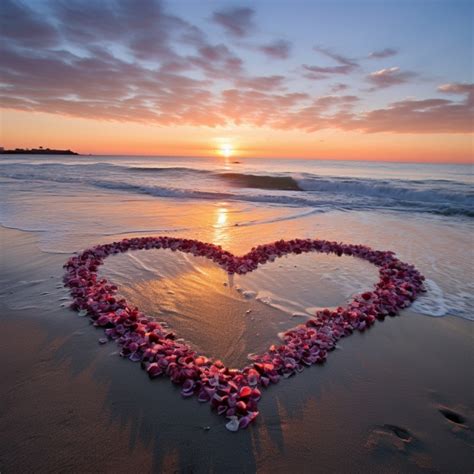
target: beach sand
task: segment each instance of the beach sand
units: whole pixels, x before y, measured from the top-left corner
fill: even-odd
[[[259,407],[261,416],[247,429],[232,434],[226,430],[222,418],[211,412],[209,405],[183,398],[167,378],[150,381],[139,365],[119,357],[115,343],[97,344],[103,332],[90,325],[89,321],[67,308],[68,293],[62,286],[63,265],[69,254],[42,252],[38,245],[41,234],[1,228],[2,263],[0,305],[1,319],[0,472],[321,472],[473,472],[473,377],[472,323],[457,317],[430,318],[408,310],[375,326],[367,332],[342,339],[323,366],[315,366],[264,391]],[[247,299],[237,288],[267,287],[284,296],[288,305],[305,298],[303,281],[315,262],[330,272],[334,261],[282,259],[280,272],[288,275],[290,284],[272,280],[273,270],[266,268],[229,287],[225,275],[210,264],[155,255],[148,259],[123,256],[112,258],[101,270],[111,278],[122,279],[124,294],[165,320],[196,347],[238,365],[252,351],[264,348],[271,339],[277,340],[276,332],[298,324],[304,315],[293,316],[255,297]],[[194,226],[193,237],[218,243],[239,254],[253,245],[296,236],[312,236],[391,248],[391,243],[370,242],[349,216],[323,217],[313,215],[281,225],[272,221],[279,211],[267,210],[268,223],[257,228],[232,225],[232,212],[226,211],[227,229],[203,225],[201,231]],[[337,292],[344,289],[334,281],[319,278],[314,270],[315,293],[308,296],[308,305],[315,295],[326,305],[338,304]],[[338,268],[346,278],[361,276],[356,283],[366,285],[375,278],[371,269],[345,263]],[[301,276],[300,290],[293,284]],[[158,279],[154,265],[161,265]],[[166,208],[155,210],[166,216]],[[122,239],[109,236],[102,241]],[[97,241],[84,241],[83,247]],[[191,237],[184,230],[179,236]],[[142,267],[142,279],[136,276]]]

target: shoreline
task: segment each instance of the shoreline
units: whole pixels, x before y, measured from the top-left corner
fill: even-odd
[[[431,318],[406,311],[400,316],[377,324],[370,331],[344,339],[324,365],[311,368],[267,390],[259,405],[261,414],[256,423],[236,434],[227,432],[220,418],[194,400],[183,400],[178,389],[166,380],[151,380],[132,362],[119,358],[113,342],[101,347],[97,342],[100,333],[84,318],[58,304],[66,290],[58,287],[62,277],[63,254],[46,254],[37,250],[37,235],[0,228],[5,251],[3,279],[12,283],[24,280],[27,275],[49,288],[50,309],[26,301],[23,309],[9,310],[2,297],[2,359],[9,362],[2,367],[1,419],[0,467],[7,472],[107,471],[124,472],[132,470],[205,472],[211,470],[283,472],[293,469],[302,472],[317,463],[323,471],[408,472],[469,472],[472,443],[472,385],[466,356],[472,355],[471,322],[455,317]],[[464,423],[454,423],[441,413],[447,409],[464,418]]]

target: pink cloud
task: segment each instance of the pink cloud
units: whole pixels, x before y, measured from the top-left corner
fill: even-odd
[[[291,44],[289,41],[281,40],[276,40],[274,42],[260,46],[259,50],[268,56],[272,58],[279,59],[286,59],[290,56]]]
[[[343,93],[348,89],[348,84],[340,83],[329,86],[330,94],[317,96],[308,92],[307,84],[299,84],[288,74],[255,75],[248,71],[244,62],[228,44],[215,44],[197,27],[168,12],[161,2],[146,1],[139,10],[129,1],[92,2],[88,8],[73,0],[51,3],[53,18],[37,15],[31,7],[5,0],[4,11],[13,24],[0,30],[1,41],[0,45],[1,105],[5,108],[30,111],[37,111],[102,120],[137,122],[160,125],[224,126],[231,124],[302,130],[310,133],[325,128],[360,131],[366,133],[388,132],[397,133],[471,133],[474,102],[474,85],[452,82],[439,86],[436,98],[399,100],[372,110],[360,111],[359,104],[364,105],[360,97]],[[356,60],[321,47],[315,47],[322,64],[304,66],[307,76],[317,80],[358,73],[359,66]],[[221,10],[220,24],[238,38],[249,33],[254,27],[252,9]],[[402,84],[415,77],[415,73],[388,67],[372,73],[365,79],[376,89]],[[285,59],[291,46],[281,39],[263,46],[251,46],[271,57]],[[372,54],[383,58],[390,54],[388,48]]]
[[[305,77],[317,80],[326,78],[330,75],[338,74],[347,75],[356,70],[359,66],[354,60],[321,47],[313,47],[315,51],[337,63],[336,65],[330,66],[308,65],[304,64],[303,68],[306,72]]]
[[[268,90],[281,89],[285,81],[285,76],[273,75],[275,76],[262,76],[243,78],[236,80],[236,86],[243,88],[259,90],[268,91]]]
[[[416,133],[473,133],[472,121],[474,106],[471,99],[467,98],[462,102],[457,102],[441,99],[431,99],[421,100],[409,99],[392,103],[386,108],[373,110],[353,119],[350,123],[349,127],[372,133],[377,132]]]
[[[471,105],[474,100],[474,84],[460,83],[447,83],[439,86],[437,90],[444,93],[453,94],[467,94],[471,103]]]
[[[253,20],[254,10],[246,7],[234,7],[220,10],[213,13],[212,20],[224,28],[226,32],[233,36],[240,37],[244,37],[250,33],[254,28]]]
[[[207,75],[214,78],[221,78],[240,74],[242,70],[243,61],[238,57],[226,46],[222,44],[215,45],[205,44],[198,48],[197,55],[188,57],[189,64],[202,70]]]
[[[346,84],[342,83],[338,83],[331,86],[331,92],[334,93],[341,92],[348,89],[350,87]]]
[[[264,126],[277,127],[280,122],[282,117],[298,106],[302,102],[306,101],[310,98],[308,94],[302,93],[294,93],[278,94],[254,90],[231,89],[223,91],[219,108],[218,108],[220,115],[224,116],[228,123],[241,124],[247,124],[257,126]]]
[[[390,87],[396,85],[404,84],[417,75],[413,72],[409,71],[400,71],[400,67],[393,67],[389,68],[386,68],[370,73],[367,77],[368,82],[372,84],[375,89],[380,89]]]

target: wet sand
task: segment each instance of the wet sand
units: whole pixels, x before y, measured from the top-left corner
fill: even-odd
[[[325,365],[313,367],[264,391],[258,420],[246,430],[233,433],[227,432],[221,418],[211,412],[208,404],[182,399],[177,388],[166,379],[150,381],[138,365],[120,358],[112,342],[101,347],[97,342],[102,333],[66,307],[67,291],[61,286],[62,266],[68,255],[40,252],[37,235],[2,228],[0,236],[2,251],[0,309],[1,316],[0,461],[0,472],[283,472],[472,472],[474,439],[472,322],[451,316],[436,319],[405,311],[400,316],[375,325],[371,330],[342,340],[339,349],[331,353]],[[15,293],[31,297],[11,301]],[[270,241],[268,236],[255,236],[256,240]],[[248,239],[237,245],[248,247]]]
[[[321,254],[290,255],[266,264],[243,276],[235,274],[231,279],[224,270],[205,258],[168,250],[141,250],[108,257],[99,271],[99,275],[117,284],[121,295],[133,306],[140,308],[149,316],[166,325],[193,346],[197,352],[223,361],[227,366],[244,368],[248,363],[248,355],[252,353],[263,353],[278,340],[278,335],[306,321],[316,313],[316,307],[332,307],[349,300],[355,291],[364,292],[370,290],[379,278],[376,267],[360,259]]]

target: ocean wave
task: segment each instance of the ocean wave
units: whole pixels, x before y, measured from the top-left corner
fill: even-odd
[[[362,196],[356,196],[360,199],[346,200],[343,195],[337,200],[326,195],[318,196],[317,200],[310,194],[302,193],[278,194],[247,194],[217,191],[207,191],[175,188],[152,185],[136,185],[124,182],[93,181],[95,187],[132,192],[159,197],[186,199],[225,200],[235,200],[249,202],[275,204],[298,207],[317,207],[323,211],[334,209],[346,210],[357,209],[372,209],[383,208],[389,210],[400,210],[424,212],[447,216],[461,216],[474,217],[474,208],[467,206],[456,206],[451,202],[446,202],[442,205],[443,201],[431,200],[422,201],[394,202],[394,198],[379,200],[367,200]]]
[[[257,175],[252,174],[232,173],[220,173],[216,176],[228,182],[233,186],[247,188],[252,188],[272,190],[291,191],[302,191],[296,180],[290,176]]]
[[[115,190],[132,192],[159,197],[185,199],[199,199],[223,201],[228,200],[234,200],[260,203],[279,204],[289,206],[312,207],[316,204],[313,200],[303,197],[292,196],[277,194],[245,194],[228,192],[208,191],[175,188],[159,186],[138,185],[122,182],[95,181],[90,183],[96,187]],[[322,203],[320,201],[318,204],[330,205],[330,201]]]
[[[347,179],[335,178],[331,179],[309,178],[296,180],[303,191],[334,193],[340,193],[348,195],[363,196],[377,198],[392,199],[400,201],[427,202],[437,203],[441,202],[455,204],[470,205],[474,204],[474,194],[467,185],[460,183],[456,183],[458,188],[464,189],[463,191],[451,192],[446,185],[444,189],[439,187],[440,183],[432,180],[424,182],[420,181],[415,182],[398,180],[390,180]]]
[[[324,176],[308,173],[277,173],[231,172],[224,170],[195,169],[187,167],[151,167],[104,163],[84,164],[16,164],[0,165],[0,176],[20,180],[34,180],[87,185],[103,189],[162,197],[184,199],[233,200],[280,205],[318,208],[323,211],[333,209],[351,210],[356,209],[378,209],[430,213],[447,216],[461,216],[474,217],[474,195],[470,184],[442,179],[411,180],[391,179],[347,178]]]
[[[156,174],[163,174],[170,173],[177,174],[181,173],[186,174],[211,174],[212,172],[206,170],[190,168],[186,167],[157,167],[135,166],[123,166],[113,165],[113,167],[127,173],[130,173],[130,171],[139,173]]]
[[[164,174],[169,173],[197,174],[204,175],[222,180],[233,187],[281,191],[300,191],[338,194],[376,198],[390,199],[408,202],[423,202],[459,204],[472,206],[474,202],[474,194],[471,187],[463,183],[454,183],[446,179],[410,180],[351,179],[332,177],[321,177],[313,175],[304,175],[258,174],[214,171],[181,167],[166,168],[162,167],[120,167],[125,171],[133,170],[139,172]],[[457,189],[454,193],[450,190],[454,185]]]

